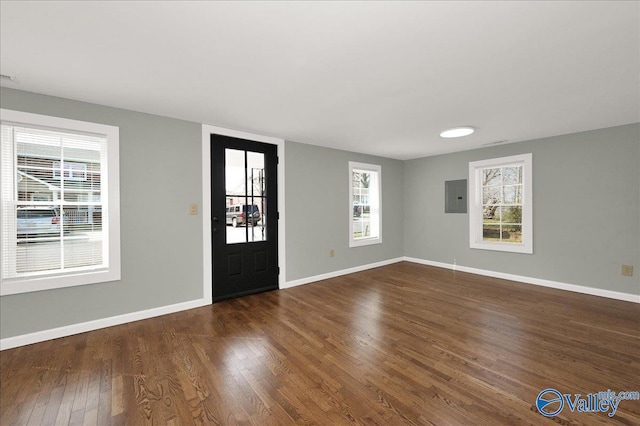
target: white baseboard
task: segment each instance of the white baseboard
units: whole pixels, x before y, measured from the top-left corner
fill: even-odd
[[[17,347],[45,341],[126,323],[150,318],[195,308],[211,304],[211,299],[204,298],[197,300],[120,315],[56,328],[17,336],[0,339],[0,351]],[[304,284],[374,268],[402,261],[403,257],[388,260],[324,274],[288,282],[279,288],[284,289]]]
[[[409,257],[404,257],[403,260],[410,262],[416,263],[480,275],[530,284],[552,288],[608,298],[637,303],[640,303],[640,295],[620,292],[571,284],[548,280],[493,271],[480,269],[445,263]]]
[[[619,292],[523,276],[480,269],[409,257],[396,258],[369,264],[304,278],[287,282],[280,289],[284,289],[366,270],[404,261],[502,279],[603,297],[636,303],[640,303],[640,295]],[[196,300],[100,319],[90,321],[17,336],[0,339],[0,351],[17,347],[72,335],[141,320],[195,308],[211,304],[211,300],[206,298]]]
[[[195,308],[211,304],[211,300],[203,298],[195,300],[126,314],[84,322],[22,335],[0,339],[0,351],[17,347],[31,344],[99,329],[122,324],[150,318]]]
[[[289,288],[314,282],[328,279],[340,276],[371,269],[384,266],[402,261],[407,259],[401,257],[396,258],[359,266],[345,269],[308,277],[287,282],[280,289]]]

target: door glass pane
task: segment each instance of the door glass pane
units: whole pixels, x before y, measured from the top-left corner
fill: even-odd
[[[242,209],[246,198],[246,172],[245,151],[241,150],[225,149],[225,177],[226,199],[225,225],[226,231],[226,244],[247,243],[247,236],[246,231],[243,226],[245,222]]]
[[[247,152],[247,176],[250,183],[247,196],[247,213],[250,217],[247,226],[249,227],[248,232],[248,242],[261,241],[265,241],[267,228],[266,217],[266,205],[267,201],[266,184],[266,178],[264,169],[265,159],[263,153],[251,152]]]
[[[245,156],[245,151],[229,149],[225,149],[225,179],[226,195],[233,195],[244,196],[246,192]]]
[[[266,186],[266,178],[264,170],[265,155],[261,153],[239,150],[225,149],[225,158],[226,215],[225,222],[227,244],[233,244],[262,241],[266,241],[266,205],[267,201]]]
[[[242,215],[241,216],[244,197],[232,197],[226,196],[226,240],[227,244],[244,243],[248,242],[245,228],[243,227],[244,223]]]

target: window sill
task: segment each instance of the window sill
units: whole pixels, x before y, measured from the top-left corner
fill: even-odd
[[[371,245],[379,244],[383,243],[381,237],[376,237],[374,238],[370,238],[354,240],[350,240],[349,245],[350,248]]]
[[[49,275],[40,277],[22,277],[6,279],[2,280],[0,287],[0,296],[10,295],[62,288],[101,283],[120,280],[120,273],[113,270],[88,271],[84,271],[76,273],[69,273],[53,276]]]
[[[508,252],[527,254],[533,254],[533,250],[531,246],[526,244],[502,243],[493,243],[475,242],[470,243],[470,248],[475,249]]]

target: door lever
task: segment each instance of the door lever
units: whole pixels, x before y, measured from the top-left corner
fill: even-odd
[[[212,218],[213,222],[218,222],[219,221],[217,217],[214,217]]]

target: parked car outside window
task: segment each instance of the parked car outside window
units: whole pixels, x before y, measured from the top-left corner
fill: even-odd
[[[258,206],[254,204],[250,205],[243,204],[243,205],[230,206],[226,208],[226,224],[235,227],[239,225],[248,224],[255,226],[260,220],[260,212]]]
[[[60,234],[60,216],[57,209],[50,207],[17,207],[17,236],[57,234]]]

